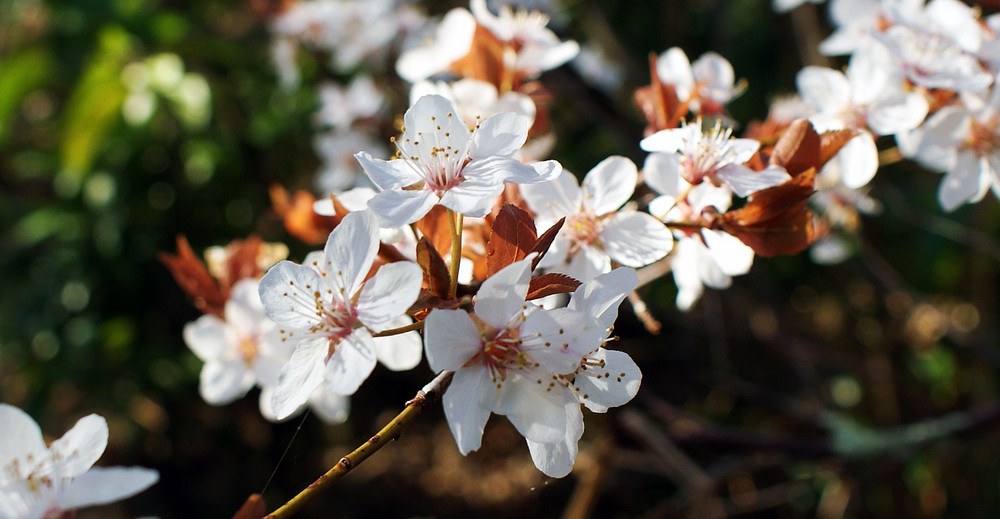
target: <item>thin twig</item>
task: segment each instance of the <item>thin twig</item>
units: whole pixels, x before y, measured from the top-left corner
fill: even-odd
[[[349,454],[340,459],[338,463],[297,495],[273,512],[264,519],[282,519],[290,517],[309,501],[342,477],[392,440],[396,439],[424,409],[436,401],[447,388],[454,374],[454,371],[443,371],[417,393],[414,399],[406,403],[406,407],[381,430]]]
[[[402,334],[411,331],[423,329],[424,321],[420,320],[410,324],[396,328],[388,329],[371,335],[374,337],[384,337]]]

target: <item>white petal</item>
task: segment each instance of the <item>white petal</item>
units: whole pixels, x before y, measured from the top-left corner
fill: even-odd
[[[318,319],[315,314],[315,300],[314,293],[323,283],[317,271],[307,266],[297,264],[283,260],[268,271],[260,281],[259,291],[260,297],[268,316],[282,326],[296,328],[307,328],[316,323]]]
[[[839,112],[850,106],[850,98],[851,90],[847,77],[841,72],[824,67],[808,66],[800,70],[796,76],[796,85],[800,95],[805,102],[819,112],[834,113]]]
[[[428,95],[420,98],[404,115],[404,133],[397,142],[404,154],[417,155],[416,149],[429,150],[427,146],[415,146],[416,142],[422,139],[434,139],[437,147],[445,148],[450,145],[453,150],[465,150],[470,136],[470,132],[452,101],[439,95]],[[410,140],[415,141],[411,146]]]
[[[377,360],[371,336],[365,329],[360,328],[355,330],[336,345],[332,356],[328,359],[324,375],[324,379],[327,389],[336,394],[345,395],[352,395],[368,377],[376,365]]]
[[[78,420],[74,426],[58,440],[52,443],[50,450],[52,452],[56,476],[61,477],[72,478],[84,473],[101,457],[107,445],[108,435],[108,425],[104,418],[94,413]]]
[[[308,399],[308,403],[311,409],[327,424],[338,424],[343,423],[347,420],[350,410],[350,397],[335,394],[327,390],[324,386],[320,385]]]
[[[385,337],[372,337],[377,359],[381,363],[389,369],[395,371],[402,371],[411,369],[417,366],[422,358],[423,344],[420,334],[414,331]],[[409,316],[403,315],[390,323],[390,328],[405,326],[413,322]]]
[[[424,328],[424,340],[427,359],[432,371],[457,370],[476,354],[483,350],[482,339],[476,326],[472,319],[465,310],[433,309],[426,318]]]
[[[564,169],[555,181],[521,186],[519,190],[531,210],[540,216],[553,221],[565,216],[573,215],[580,211],[582,202],[582,191],[578,184],[576,177]]]
[[[913,129],[919,126],[927,116],[929,109],[928,101],[924,96],[916,93],[901,93],[879,100],[870,106],[866,119],[868,125],[877,135],[889,135]]]
[[[80,475],[69,483],[58,496],[58,506],[65,511],[83,507],[104,504],[130,497],[148,488],[157,482],[159,478],[158,472],[152,469],[137,467],[94,467],[84,474]]]
[[[399,317],[415,302],[420,290],[422,279],[422,270],[413,262],[396,262],[381,266],[374,276],[366,282],[357,300],[356,309],[358,313],[358,319],[374,332],[379,332],[389,327],[390,323]]]
[[[372,266],[379,247],[379,226],[377,217],[370,211],[350,212],[341,221],[329,236],[324,249],[325,264],[323,268],[338,288],[342,288],[344,297],[348,298],[356,294]]]
[[[865,186],[874,177],[878,168],[878,152],[872,133],[862,132],[854,137],[839,150],[836,156],[836,160],[841,172],[841,178],[844,185],[849,188],[856,189]]]
[[[583,312],[595,319],[601,327],[606,329],[612,326],[617,318],[619,306],[623,300],[638,284],[638,278],[633,268],[621,267],[580,285],[573,293],[567,308]]]
[[[537,468],[550,477],[560,478],[566,476],[571,471],[578,453],[578,443],[584,431],[583,417],[578,404],[574,402],[566,405],[567,427],[566,433],[561,441],[553,443],[542,443],[526,440],[532,460]]]
[[[582,282],[589,281],[602,274],[611,271],[611,260],[607,253],[602,248],[589,245],[585,245],[578,249],[566,267],[565,272],[569,276]]]
[[[548,160],[539,162],[533,162],[529,164],[524,164],[515,161],[506,166],[504,181],[509,183],[524,184],[532,184],[544,182],[550,182],[556,179],[562,171],[562,166],[556,160]]]
[[[522,312],[525,302],[529,283],[531,264],[534,253],[523,259],[505,267],[483,282],[476,297],[475,306],[475,314],[485,322],[496,328],[503,328]]]
[[[550,386],[551,379],[534,378],[531,373],[526,373],[524,377],[519,374],[509,374],[504,383],[494,410],[498,414],[504,415],[526,439],[542,443],[560,442],[567,430],[566,405],[576,400],[565,387],[558,382]]]
[[[473,179],[468,179],[447,190],[440,200],[440,204],[460,214],[479,218],[487,215],[492,207],[494,200],[504,189],[502,182],[495,182],[489,181],[483,182]]]
[[[690,131],[685,128],[661,130],[645,138],[640,141],[640,148],[645,151],[650,152],[676,153],[684,148],[685,138]],[[695,125],[690,125],[691,128],[695,128]]]
[[[720,55],[714,52],[707,52],[700,57],[691,65],[694,76],[699,83],[703,85],[703,95],[719,103],[726,103],[732,98],[735,75],[731,63]]]
[[[754,254],[753,249],[746,245],[736,237],[721,231],[703,229],[702,234],[711,257],[725,275],[731,276],[744,274],[748,272],[752,265]]]
[[[574,385],[577,389],[576,393],[580,398],[582,403],[593,412],[604,413],[610,408],[622,405],[630,401],[635,395],[639,389],[642,376],[638,367],[628,354],[623,352],[601,348],[589,357],[594,360],[604,360],[605,364],[601,367],[582,365],[581,370],[574,379]]]
[[[415,222],[421,218],[439,201],[432,191],[417,190],[413,191],[390,190],[379,193],[368,202],[368,207],[378,215],[381,227],[397,227]]]
[[[606,251],[611,258],[625,266],[634,267],[639,267],[647,265],[664,257],[673,248],[673,237],[671,231],[659,220],[649,214],[632,211],[622,211],[614,215],[604,226],[600,233],[600,238]]]
[[[883,95],[889,81],[892,67],[888,60],[880,59],[883,55],[870,52],[860,52],[852,55],[846,72],[846,76],[850,84],[850,92],[854,105],[868,105]]]
[[[37,423],[26,413],[20,409],[8,404],[0,403],[0,422],[4,425],[0,430],[0,467],[7,467],[16,459],[30,457],[34,459],[42,459],[46,454],[47,448],[43,440],[41,431]],[[0,473],[0,487],[5,481],[6,474]]]
[[[473,137],[472,145],[469,151],[469,157],[475,160],[493,156],[509,157],[522,147],[526,140],[528,131],[531,122],[526,116],[508,112],[492,115],[480,124]]]
[[[657,75],[661,81],[675,86],[679,97],[684,98],[690,94],[695,82],[692,69],[689,61],[684,51],[677,47],[672,47],[659,56],[657,60]]]
[[[271,404],[275,417],[280,420],[289,416],[305,403],[315,388],[322,382],[325,369],[325,359],[328,352],[329,339],[323,337],[311,337],[299,343],[290,359],[281,370],[274,391]]]
[[[959,154],[956,163],[950,171],[946,174],[939,187],[939,200],[943,208],[947,211],[953,211],[958,207],[975,197],[979,191],[980,178],[981,172],[979,161],[975,154],[969,151],[965,151]]]
[[[199,359],[205,362],[220,358],[226,354],[230,348],[226,330],[226,324],[220,319],[213,315],[203,315],[196,320],[185,325],[183,331],[183,337],[186,344]]]
[[[675,199],[682,194],[680,172],[680,155],[675,153],[652,153],[647,156],[643,170],[643,179],[647,185],[660,194],[670,196]]]
[[[202,397],[206,402],[212,405],[222,405],[230,403],[246,394],[253,386],[255,382],[254,374],[241,359],[230,362],[211,361],[205,364],[201,370],[199,390]]]
[[[582,184],[585,195],[590,201],[589,205],[595,215],[602,215],[614,212],[626,203],[632,196],[638,176],[637,168],[631,160],[620,156],[612,156],[603,160],[586,175]]]
[[[607,328],[595,323],[591,316],[577,311],[563,308],[551,310],[537,310],[528,315],[520,329],[521,351],[527,355],[535,362],[539,364],[539,369],[556,374],[569,374],[574,372],[580,364],[583,356],[599,347],[600,343],[607,335]],[[530,373],[524,376],[530,378]]]
[[[365,172],[376,186],[384,190],[396,189],[416,184],[424,179],[409,160],[404,158],[388,161],[374,158],[366,152],[358,152],[355,157]]]
[[[737,196],[745,197],[757,191],[779,185],[792,178],[783,168],[772,166],[758,172],[741,165],[731,164],[724,167],[717,172],[716,176],[725,182]]]
[[[464,455],[480,447],[484,428],[496,398],[496,390],[487,370],[482,365],[460,369],[456,371],[452,381],[442,398],[442,403],[447,421],[460,452]]]

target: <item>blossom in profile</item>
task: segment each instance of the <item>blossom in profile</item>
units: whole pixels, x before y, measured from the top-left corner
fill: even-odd
[[[703,293],[705,286],[718,289],[728,288],[731,283],[731,277],[747,273],[752,266],[754,251],[736,237],[722,231],[699,227],[691,228],[678,227],[675,231],[676,244],[670,260],[672,274],[678,289],[676,304],[678,308],[685,311],[690,309]],[[726,187],[704,182],[693,186],[681,176],[671,157],[662,153],[652,153],[647,158],[643,169],[645,182],[660,195],[649,203],[649,212],[664,222],[684,223],[698,225],[703,222],[703,213],[722,213],[729,209],[732,202],[732,192]]]
[[[579,54],[580,48],[577,42],[571,40],[563,42],[548,28],[549,16],[539,11],[515,10],[508,5],[502,5],[496,15],[487,9],[486,0],[470,0],[470,9],[478,24],[486,28],[506,47],[515,51],[514,68],[519,74],[529,78],[538,76],[543,72],[560,66],[573,59]]]
[[[745,197],[757,191],[778,185],[790,179],[790,175],[782,168],[774,166],[756,172],[745,165],[759,149],[761,143],[752,139],[733,138],[731,128],[723,128],[719,122],[707,133],[703,133],[701,118],[694,123],[685,125],[680,128],[659,131],[641,140],[640,145],[644,151],[665,153],[663,167],[672,169],[691,185],[697,185],[706,181],[716,186],[725,186],[738,196]]]
[[[260,297],[268,316],[282,328],[285,340],[294,341],[295,349],[290,359],[281,369],[272,399],[273,411],[280,420],[300,407],[321,384],[336,395],[352,395],[371,373],[377,361],[397,348],[381,348],[370,335],[396,326],[404,318],[404,313],[416,300],[422,280],[421,268],[411,262],[399,262],[382,265],[370,279],[365,280],[373,265],[379,247],[379,227],[375,215],[368,211],[347,214],[329,237],[322,256],[303,266],[285,260],[271,268],[260,282]],[[403,348],[412,341],[392,336],[384,339],[399,339]]]
[[[677,46],[666,51],[657,58],[656,71],[661,82],[672,85],[676,91],[679,101],[687,103],[690,110],[694,113],[708,115],[724,115],[724,105],[742,93],[744,87],[735,81],[735,73],[730,62],[717,53],[711,52],[705,53],[692,64],[683,50]]]
[[[83,417],[61,438],[46,446],[39,426],[31,417],[16,407],[0,403],[0,515],[2,519],[36,519],[61,517],[63,513],[86,507],[105,504],[123,499],[139,493],[157,482],[159,476],[156,470],[138,467],[92,467],[106,449],[108,438],[108,427],[105,418],[94,414]]]
[[[476,297],[474,311],[435,309],[427,316],[425,327],[425,351],[430,366],[435,372],[455,370],[454,379],[442,398],[446,418],[461,453],[465,454],[480,447],[484,427],[491,413],[504,415],[527,440],[539,443],[561,443],[574,429],[581,402],[560,376],[573,374],[579,367],[584,356],[597,350],[607,331],[585,313],[567,308],[547,310],[526,301],[533,253],[523,260],[512,263],[484,281]]]
[[[572,374],[558,376],[558,380],[574,394],[580,404],[595,413],[606,413],[610,408],[623,405],[631,400],[639,390],[642,376],[638,367],[628,354],[620,351],[605,349],[602,345],[582,357],[580,364]],[[572,295],[567,308],[583,312],[604,329],[602,341],[610,334],[617,316],[620,303],[639,283],[634,269],[621,267],[580,285]],[[566,409],[568,427],[564,438],[557,442],[543,443],[526,440],[534,464],[547,475],[561,478],[570,472],[578,452],[578,443],[584,431],[583,417],[579,406],[568,405]]]
[[[581,187],[573,175],[565,170],[555,182],[521,186],[521,193],[531,210],[536,213],[538,227],[545,229],[564,216],[566,221],[545,257],[540,261],[540,266],[553,268],[581,281],[589,281],[598,275],[611,271],[612,260],[628,267],[642,267],[663,257],[672,249],[673,241],[671,233],[660,221],[645,213],[623,208],[634,192],[638,174],[635,164],[625,157],[613,156],[602,161],[585,176]]]
[[[357,153],[356,158],[371,179],[382,191],[369,201],[369,207],[379,216],[382,227],[396,227],[417,221],[437,203],[465,216],[482,217],[488,214],[495,197],[504,190],[504,182],[519,183],[536,183],[554,179],[562,167],[553,160],[525,165],[513,157],[525,142],[530,122],[526,117],[510,113],[501,113],[490,116],[471,129],[464,122],[453,102],[439,95],[427,95],[417,100],[404,116],[403,134],[395,142],[399,151],[398,158],[391,160],[375,159],[365,152]]]

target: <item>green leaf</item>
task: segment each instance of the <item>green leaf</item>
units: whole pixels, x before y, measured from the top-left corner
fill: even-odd
[[[132,48],[131,38],[122,28],[110,27],[103,29],[98,38],[98,43],[90,62],[70,97],[64,111],[63,131],[60,146],[60,156],[62,171],[66,181],[78,186],[90,172],[97,155],[102,150],[110,132],[120,120],[121,106],[128,92],[120,80],[121,70]]]
[[[0,145],[4,142],[10,133],[13,118],[24,97],[44,84],[50,77],[53,65],[53,60],[49,51],[42,47],[28,47],[4,59],[0,65]]]

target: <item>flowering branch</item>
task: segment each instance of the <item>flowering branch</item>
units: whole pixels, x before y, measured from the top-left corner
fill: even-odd
[[[353,468],[386,445],[389,441],[397,439],[416,417],[427,407],[436,401],[447,388],[454,374],[454,371],[443,371],[419,391],[413,399],[407,402],[404,409],[374,436],[344,457],[328,471],[290,500],[270,514],[264,519],[280,519],[290,517],[310,500],[348,473]]]

